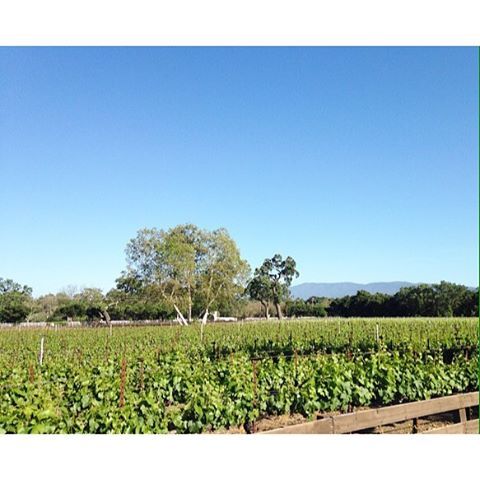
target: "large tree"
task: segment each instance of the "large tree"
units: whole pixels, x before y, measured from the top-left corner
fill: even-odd
[[[283,318],[281,307],[281,302],[287,299],[289,295],[289,288],[294,277],[298,277],[299,273],[296,269],[296,263],[292,257],[288,256],[283,260],[281,254],[276,254],[270,259],[265,259],[262,265],[255,270],[254,277],[248,285],[247,290],[250,294],[252,298],[265,302],[273,301],[279,320]]]
[[[203,233],[203,242],[202,253],[197,260],[197,276],[196,302],[203,312],[203,319],[205,323],[209,312],[213,308],[218,308],[222,305],[229,304],[233,300],[239,299],[243,293],[250,272],[250,268],[247,262],[241,258],[240,253],[234,241],[225,229],[221,228],[213,231]]]
[[[194,303],[201,312],[205,321],[210,309],[242,293],[249,270],[247,262],[241,259],[239,250],[225,228],[212,231],[203,230],[191,224],[176,226],[168,230],[146,229],[140,230],[135,238],[128,243],[126,251],[127,259],[127,271],[123,275],[123,282],[129,285],[128,279],[139,281],[144,289],[149,289],[150,293],[155,293],[160,299],[173,307],[177,313],[180,324],[187,324],[192,321]]]
[[[271,280],[269,276],[265,274],[260,274],[257,270],[254,276],[248,284],[246,290],[246,294],[253,300],[259,301],[262,305],[264,310],[265,316],[268,320],[270,318],[269,307],[270,309],[270,304],[273,299],[272,284]]]

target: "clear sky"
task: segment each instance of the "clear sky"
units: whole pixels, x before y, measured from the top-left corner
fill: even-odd
[[[226,227],[253,268],[274,253],[294,256],[301,274],[297,282],[450,281],[478,286],[478,49],[468,48],[0,48],[0,275],[33,286],[35,296],[72,285],[111,288],[125,265],[124,247],[141,227],[167,228],[187,221],[207,229]]]

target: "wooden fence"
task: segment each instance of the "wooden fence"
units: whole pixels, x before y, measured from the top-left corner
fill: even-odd
[[[413,421],[412,432],[416,432],[418,418],[450,412],[458,411],[458,423],[427,431],[423,433],[479,433],[479,419],[467,418],[467,408],[470,415],[472,407],[479,407],[479,392],[472,392],[427,400],[373,409],[364,410],[351,413],[332,416],[301,424],[285,427],[258,433],[265,434],[342,434],[351,433],[409,420]]]

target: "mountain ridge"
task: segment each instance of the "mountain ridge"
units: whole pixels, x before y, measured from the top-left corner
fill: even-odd
[[[392,281],[390,282],[373,282],[364,284],[352,282],[335,282],[331,283],[315,282],[308,282],[289,287],[292,297],[297,298],[307,299],[313,296],[333,298],[337,298],[347,295],[354,295],[360,290],[364,290],[370,293],[383,293],[391,295],[399,291],[400,288],[417,285],[416,283],[401,281]]]

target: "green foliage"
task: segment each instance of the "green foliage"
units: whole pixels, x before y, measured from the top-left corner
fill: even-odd
[[[55,312],[54,317],[63,320],[65,320],[69,318],[77,320],[83,320],[87,315],[87,311],[88,307],[85,302],[77,301],[72,300],[68,303],[58,308]]]
[[[18,292],[9,292],[0,296],[0,322],[17,323],[24,321],[27,317],[30,311],[30,309],[27,304],[24,295]]]
[[[417,316],[440,317],[462,316],[469,317],[478,316],[478,289],[473,290],[464,286],[442,281],[441,283],[432,285],[422,284],[410,287],[404,287],[394,295],[374,294],[364,291],[359,291],[355,296],[347,296],[333,300],[327,310],[330,316],[355,317],[362,317],[383,316],[390,317],[394,316],[405,317]]]
[[[206,311],[220,307],[239,298],[243,292],[250,266],[241,257],[236,244],[225,229],[219,229],[212,231],[202,230],[194,225],[187,224],[177,226],[167,231],[152,229],[139,230],[136,237],[129,242],[126,249],[128,269],[119,280],[119,287],[128,292],[135,291],[145,295],[155,296],[157,301],[161,300],[179,312],[184,312],[190,321],[195,309],[201,314]]]
[[[31,309],[29,304],[31,299],[32,289],[25,285],[23,286],[10,279],[6,279],[0,278],[0,323],[18,323],[24,321],[30,313]]]
[[[117,304],[110,308],[109,312],[113,320],[132,320],[136,321],[147,320],[163,320],[175,317],[174,316],[174,310],[163,302],[151,303],[144,303],[131,301]]]
[[[251,298],[249,299],[260,301],[264,308],[265,313],[265,317],[269,317],[269,304],[273,299],[273,293],[270,276],[265,275],[261,274],[257,271],[255,271],[255,275],[250,281],[247,286],[245,293]]]
[[[26,285],[22,285],[17,283],[10,279],[4,279],[0,277],[0,295],[11,293],[19,293],[24,295],[28,297],[32,295],[32,289]]]
[[[478,332],[476,321],[468,319],[362,320],[324,320],[314,321],[271,322],[230,325],[205,325],[202,343],[198,327],[150,327],[114,329],[111,337],[108,328],[48,331],[0,331],[0,432],[25,433],[165,433],[173,430],[179,433],[194,433],[240,426],[270,415],[299,413],[307,417],[326,411],[345,411],[352,407],[379,406],[478,390],[477,353]],[[45,358],[41,367],[36,363],[40,337],[45,337]],[[376,337],[376,324],[381,335]]]
[[[261,301],[265,307],[266,315],[268,317],[268,305],[271,300],[277,311],[278,318],[282,318],[282,314],[280,304],[289,297],[289,288],[294,277],[298,277],[299,273],[296,269],[296,263],[289,255],[284,261],[281,255],[276,254],[270,259],[265,259],[262,265],[255,270],[254,276],[247,286],[246,292],[251,299]]]
[[[285,307],[285,312],[286,316],[291,317],[325,317],[327,314],[325,304],[322,300],[316,301],[306,301],[299,299],[294,300],[287,300]]]

